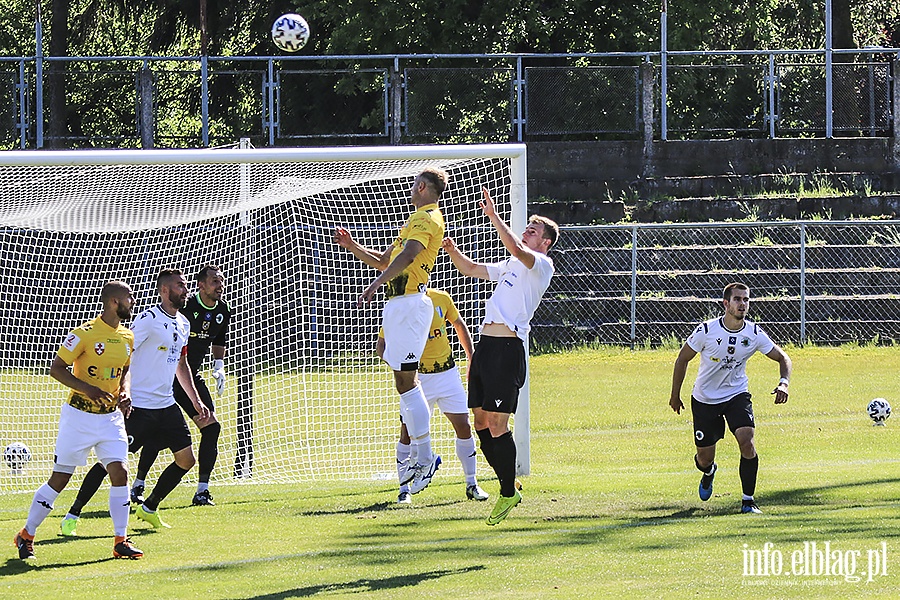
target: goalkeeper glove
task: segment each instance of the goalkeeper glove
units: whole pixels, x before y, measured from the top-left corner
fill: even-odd
[[[214,362],[212,375],[216,380],[216,389],[219,396],[223,395],[225,386],[226,376],[224,368],[224,360],[220,359],[216,359]]]

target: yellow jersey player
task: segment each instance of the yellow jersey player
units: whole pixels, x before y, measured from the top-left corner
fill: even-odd
[[[430,289],[426,291],[434,307],[433,316],[428,338],[418,370],[419,382],[428,403],[430,416],[436,405],[453,426],[456,434],[455,448],[465,476],[467,498],[482,501],[487,500],[490,496],[481,489],[476,480],[476,446],[470,424],[466,395],[447,334],[447,323],[452,325],[466,354],[467,360],[472,358],[473,342],[467,325],[449,294],[443,290]],[[408,468],[410,456],[410,439],[402,411],[400,438],[396,447],[396,455],[398,475],[401,479]],[[411,503],[409,484],[401,484],[397,502],[403,504]],[[377,347],[379,357],[383,356],[384,340],[382,331],[379,336]]]
[[[68,483],[77,466],[85,464],[92,448],[110,476],[109,508],[115,535],[113,557],[139,559],[144,554],[131,544],[126,535],[129,517],[129,499],[126,462],[128,445],[124,420],[131,410],[131,400],[126,378],[134,348],[134,335],[120,321],[131,318],[134,297],[128,285],[119,281],[112,281],[103,286],[100,297],[103,307],[101,315],[73,330],[65,338],[50,368],[50,375],[71,389],[67,403],[62,406],[55,452],[55,461],[50,479],[35,492],[25,526],[15,537],[20,559],[34,559],[33,542],[37,527],[44,521],[53,508],[53,503]]]
[[[381,273],[360,296],[359,303],[370,302],[380,286],[386,284],[387,302],[383,310],[382,324],[385,335],[384,359],[392,368],[401,406],[411,438],[411,455],[409,469],[403,474],[404,483],[411,482],[410,491],[414,494],[428,486],[441,461],[432,451],[429,424],[430,416],[426,399],[415,377],[425,345],[434,307],[426,294],[427,281],[436,259],[444,232],[444,220],[437,203],[447,186],[447,173],[441,169],[427,168],[416,177],[410,191],[410,201],[416,209],[391,245],[381,252],[361,246],[350,235],[346,229],[337,228],[334,237],[335,242]]]

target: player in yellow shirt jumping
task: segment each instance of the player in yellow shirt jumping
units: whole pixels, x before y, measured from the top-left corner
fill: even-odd
[[[427,338],[434,308],[426,293],[428,278],[434,266],[444,233],[444,218],[438,206],[439,199],[447,186],[448,176],[444,170],[426,167],[415,179],[410,192],[410,201],[416,209],[408,219],[391,245],[381,252],[362,246],[354,240],[346,229],[337,227],[333,240],[366,264],[382,272],[359,297],[359,304],[370,302],[378,289],[385,283],[388,301],[383,310],[382,324],[385,334],[384,360],[391,366],[411,440],[410,466],[401,479],[410,482],[410,491],[414,494],[428,486],[442,459],[432,452],[429,424],[430,416],[426,399],[415,377]]]

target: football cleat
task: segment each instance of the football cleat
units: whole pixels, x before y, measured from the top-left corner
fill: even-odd
[[[77,529],[79,519],[76,517],[66,517],[61,521],[60,526],[60,531],[62,536],[71,537],[78,536]]]
[[[397,503],[400,504],[412,504],[411,494],[407,491],[402,491],[398,494]]]
[[[130,499],[132,504],[141,505],[144,501],[144,485],[136,485],[131,488],[130,495]]]
[[[489,499],[489,494],[487,493],[476,484],[471,484],[466,487],[466,496],[468,499],[480,501],[485,501]]]
[[[505,519],[513,508],[519,504],[522,500],[522,494],[516,489],[514,496],[510,497],[500,496],[497,501],[490,515],[486,521],[488,525],[492,526],[496,525]]]
[[[208,489],[202,491],[195,494],[192,500],[192,505],[197,506],[215,506],[212,496]]]
[[[713,488],[713,482],[717,469],[717,464],[713,462],[711,474],[704,474],[701,478],[698,490],[699,496],[702,501],[707,501],[712,496]]]
[[[742,500],[741,513],[744,514],[762,514],[762,512],[757,505],[754,500]]]
[[[412,464],[407,460],[404,465],[398,467],[398,473],[399,485],[405,485],[413,480],[421,466],[417,464]]]
[[[171,526],[161,520],[159,513],[159,511],[151,512],[147,511],[142,504],[136,509],[135,514],[138,518],[150,524],[154,529],[167,528],[171,528]]]
[[[411,494],[416,494],[423,490],[428,486],[439,467],[442,461],[441,457],[435,454],[429,464],[420,467],[416,475],[410,485],[410,490]]]
[[[24,528],[18,533],[17,533],[14,539],[14,543],[18,550],[20,560],[28,560],[35,559],[35,556],[33,548],[34,537],[29,535]]]
[[[139,559],[143,557],[143,552],[134,546],[128,538],[118,538],[117,536],[113,551],[114,558],[118,558]]]

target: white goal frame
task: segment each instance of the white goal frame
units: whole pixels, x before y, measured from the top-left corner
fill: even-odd
[[[233,183],[239,190],[240,201],[216,209],[214,217],[237,214],[242,220],[248,211],[261,207],[253,205],[247,177],[254,164],[264,164],[405,161],[447,161],[470,159],[504,159],[509,161],[509,181],[508,194],[510,227],[519,234],[527,224],[527,189],[526,148],[524,144],[482,144],[384,147],[224,149],[180,150],[92,150],[70,151],[13,151],[0,153],[0,184],[4,173],[18,169],[57,167],[103,167],[169,165],[241,165],[238,176]],[[39,199],[27,204],[11,205],[0,199],[0,231],[21,228],[58,231],[53,211],[67,206],[56,207]],[[521,391],[513,429],[518,455],[517,473],[527,476],[531,471],[530,451],[530,401],[529,380],[528,376]],[[50,470],[42,470],[47,462],[33,461],[28,478],[11,482],[0,475],[0,491],[29,491],[35,489],[34,481],[42,481]],[[175,211],[160,211],[161,221],[153,227],[179,227],[184,216]],[[140,214],[129,212],[127,208],[120,232],[136,231],[133,219],[141,218]],[[478,318],[470,319],[469,324],[476,341],[483,309],[480,305]],[[77,223],[73,231],[95,231],[89,218]],[[17,440],[10,434],[5,435],[0,424],[0,442],[4,446]],[[53,391],[57,406],[63,402],[64,393]],[[480,461],[480,473],[488,475],[489,471],[485,462]],[[91,208],[97,214],[103,214],[104,205],[96,205]],[[65,302],[65,297],[56,297],[53,302]],[[223,423],[223,427],[234,427],[234,423]],[[55,420],[50,424],[55,437]],[[0,273],[0,286],[6,276]],[[454,223],[448,222],[449,234]],[[183,265],[190,269],[195,265]],[[187,272],[189,280],[193,273]]]

